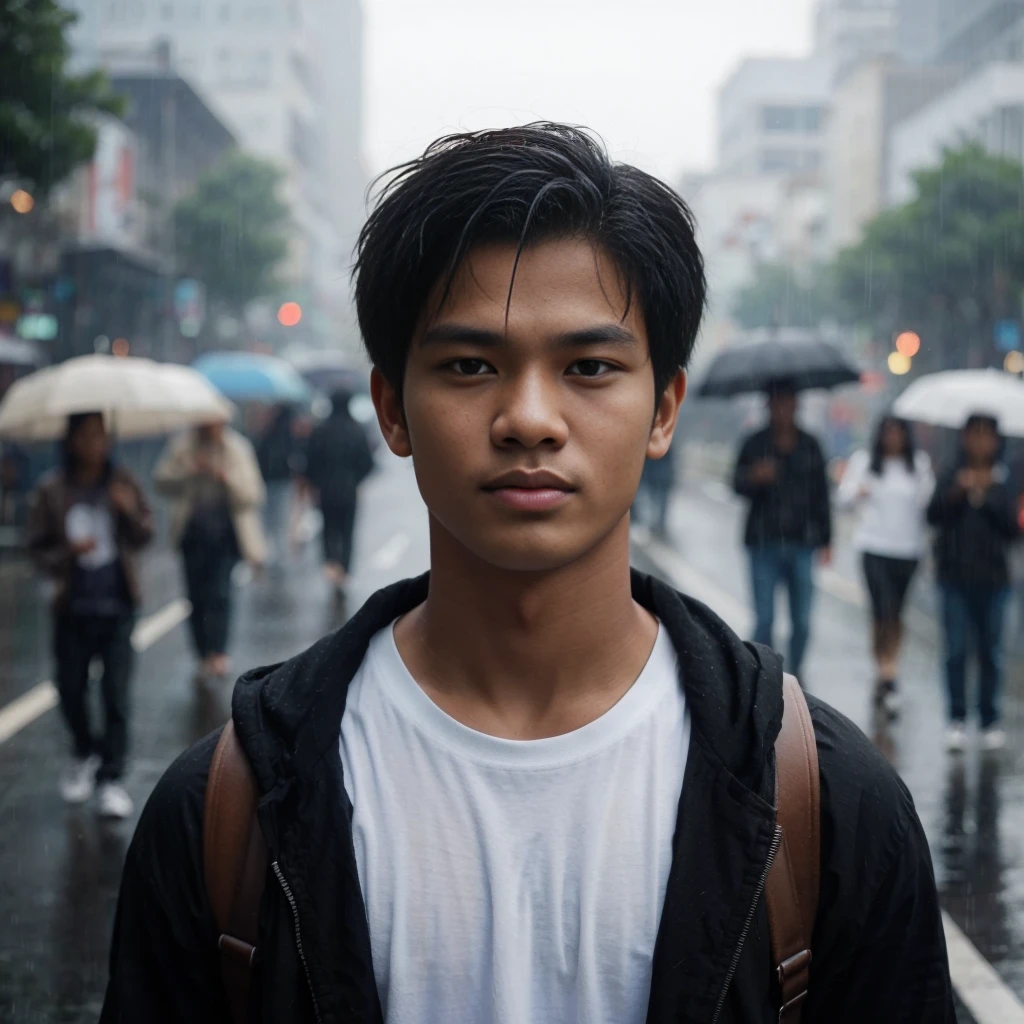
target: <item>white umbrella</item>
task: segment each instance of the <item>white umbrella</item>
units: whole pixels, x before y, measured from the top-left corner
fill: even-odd
[[[76,358],[38,371],[13,384],[0,405],[0,438],[22,441],[56,440],[64,435],[69,414],[101,411],[111,431],[122,439],[153,436],[204,423],[230,421],[235,408],[200,373],[188,367],[138,358],[121,358],[105,355],[92,355]]]
[[[944,371],[923,376],[912,383],[897,399],[893,407],[895,414],[903,418],[945,427],[960,428],[972,413],[985,413],[997,419],[1002,434],[1009,436],[1024,437],[1024,382],[1018,376],[996,369]]]

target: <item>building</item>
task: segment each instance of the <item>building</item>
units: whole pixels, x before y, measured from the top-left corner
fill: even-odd
[[[828,135],[825,181],[828,198],[828,227],[827,250],[831,254],[858,241],[864,225],[885,207],[892,133],[895,126],[947,89],[955,80],[956,72],[947,68],[907,66],[891,58],[876,58],[858,64],[837,82],[833,96]]]
[[[815,16],[815,54],[829,62],[834,80],[839,81],[850,71],[863,61],[885,56],[895,56],[899,49],[899,0],[818,0]]]
[[[917,170],[941,163],[943,150],[976,142],[993,154],[1002,155],[1024,162],[1024,63],[995,62],[983,65],[893,129],[887,170],[886,199],[889,204],[901,204],[914,197],[913,173]]]
[[[815,57],[806,59],[752,58],[745,60],[723,85],[718,96],[718,172],[729,175],[765,175],[782,176],[820,172],[823,160],[826,121],[830,95],[831,68],[827,60]]]
[[[900,49],[909,61],[918,63],[975,65],[987,61],[1015,61],[1024,59],[1024,0],[901,0],[900,19]]]
[[[362,24],[359,0],[163,0],[143,3],[136,0],[73,0],[80,16],[71,39],[81,65],[102,65],[121,73],[163,41],[168,44],[174,65],[204,95],[246,150],[272,161],[284,171],[283,197],[289,204],[296,227],[285,272],[300,294],[328,304],[344,287],[345,243],[352,238],[364,186],[360,161]]]

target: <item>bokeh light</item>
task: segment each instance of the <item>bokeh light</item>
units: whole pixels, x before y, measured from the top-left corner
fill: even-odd
[[[898,335],[895,342],[895,346],[897,353],[909,359],[917,355],[920,350],[921,344],[921,340],[918,334],[911,331],[907,331]]]
[[[911,359],[907,356],[900,352],[896,351],[890,353],[887,360],[888,367],[891,373],[895,375],[900,376],[907,374],[911,368]]]
[[[17,213],[22,214],[28,214],[34,207],[35,201],[32,195],[23,189],[17,189],[10,195],[10,204]]]
[[[279,309],[277,315],[278,320],[284,327],[291,327],[297,325],[300,321],[302,317],[302,309],[298,302],[290,301],[282,304]]]
[[[1004,360],[1004,368],[1008,373],[1019,374],[1024,373],[1024,352],[1017,350],[1008,352]]]
[[[111,344],[111,353],[116,357],[123,358],[129,355],[130,345],[127,339],[120,337],[115,339]]]

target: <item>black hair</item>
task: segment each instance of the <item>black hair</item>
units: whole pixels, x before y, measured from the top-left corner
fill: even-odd
[[[102,414],[99,410],[69,414],[65,433],[61,443],[61,464],[65,477],[70,478],[74,476],[76,465],[76,458],[73,451],[72,444],[75,436],[88,421],[98,417],[105,424]],[[112,459],[108,456],[101,478],[101,482],[106,483],[109,479],[113,470]]]
[[[603,144],[584,128],[538,121],[521,127],[450,135],[433,142],[421,156],[380,176],[389,178],[359,236],[354,272],[356,307],[362,335],[371,361],[400,394],[413,333],[433,290],[441,285],[439,309],[447,298],[462,261],[475,244],[510,241],[518,246],[516,262],[527,244],[548,238],[579,236],[590,240],[609,254],[623,278],[628,306],[636,300],[646,325],[656,390],[659,397],[676,373],[687,365],[695,344],[705,304],[706,281],[692,213],[681,197],[666,184],[631,165],[612,162]]]
[[[963,438],[967,431],[976,426],[981,426],[990,430],[995,436],[997,442],[992,461],[993,465],[1002,461],[1005,453],[1006,439],[1001,433],[998,418],[989,413],[977,412],[971,414],[967,417],[961,430],[960,462],[964,462],[966,455],[963,444]]]
[[[891,424],[897,426],[902,432],[904,439],[904,447],[903,456],[907,469],[911,473],[915,472],[916,446],[912,427],[908,420],[889,414],[882,417],[877,425],[872,446],[872,452],[870,470],[874,475],[881,475],[884,461],[886,456],[883,444],[883,436],[887,426]]]

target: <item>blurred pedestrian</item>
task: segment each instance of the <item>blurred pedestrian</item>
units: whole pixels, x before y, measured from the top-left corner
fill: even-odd
[[[674,453],[671,449],[662,459],[646,459],[642,473],[638,495],[634,507],[638,524],[651,530],[657,538],[666,539],[668,532],[668,517],[671,496],[676,483],[676,467],[674,461]]]
[[[858,524],[852,541],[860,556],[871,607],[872,621],[872,646],[877,672],[873,702],[893,716],[898,712],[898,668],[903,629],[902,613],[906,596],[925,547],[927,530],[925,512],[935,486],[930,457],[916,447],[910,423],[891,414],[879,420],[871,450],[859,450],[850,457],[837,495],[840,506],[858,509]]]
[[[223,423],[208,424],[171,440],[154,471],[154,481],[159,492],[174,499],[171,526],[171,543],[181,548],[187,593],[192,606],[190,624],[195,649],[200,662],[199,678],[226,677],[230,667],[227,651],[230,621],[233,571],[240,557],[256,568],[263,566],[266,556],[266,545],[258,511],[265,500],[265,489],[253,447],[244,437]]]
[[[744,538],[748,550],[756,625],[753,640],[768,646],[773,646],[774,604],[777,586],[784,585],[788,593],[791,627],[787,669],[799,676],[809,635],[813,592],[813,563],[816,550],[823,565],[831,561],[831,513],[825,462],[820,445],[812,435],[799,428],[796,421],[797,399],[795,389],[780,381],[768,395],[769,426],[749,436],[741,446],[734,473],[733,490],[750,502]]]
[[[280,405],[274,409],[268,426],[256,444],[256,452],[260,469],[266,486],[266,501],[264,509],[264,522],[270,551],[274,560],[283,560],[288,548],[287,538],[293,494],[293,482],[301,466],[300,445],[295,433],[295,413],[290,405]]]
[[[1000,749],[1005,743],[1000,704],[1003,667],[1003,634],[1005,613],[1010,593],[1009,556],[1010,543],[1018,536],[1016,497],[1010,484],[1008,467],[1000,460],[1003,444],[996,419],[984,413],[969,416],[961,433],[961,448],[957,464],[945,473],[937,485],[927,511],[928,521],[937,528],[935,551],[937,577],[941,591],[946,652],[945,667],[948,702],[947,747],[954,752],[965,747],[967,714],[966,671],[968,650],[973,641],[979,665],[978,709],[984,749]]]
[[[31,500],[28,527],[28,546],[38,565],[56,582],[53,606],[53,636],[57,686],[62,713],[73,740],[73,760],[60,779],[60,794],[69,804],[87,802],[98,785],[97,806],[101,815],[122,818],[132,814],[133,804],[123,785],[128,744],[129,691],[134,659],[131,637],[141,593],[135,555],[153,538],[152,516],[144,493],[132,474],[112,460],[110,439],[100,413],[71,415],[62,447],[61,465],[41,481]],[[101,689],[104,724],[98,735],[90,722],[88,691],[91,665],[95,659],[102,664]]]
[[[322,536],[325,573],[338,594],[343,590],[351,570],[354,530],[357,511],[359,485],[373,469],[374,461],[364,428],[352,417],[349,406],[352,395],[346,391],[338,391],[332,397],[332,410],[327,419],[315,428],[309,440],[306,461],[306,479],[319,504],[323,518]]]

